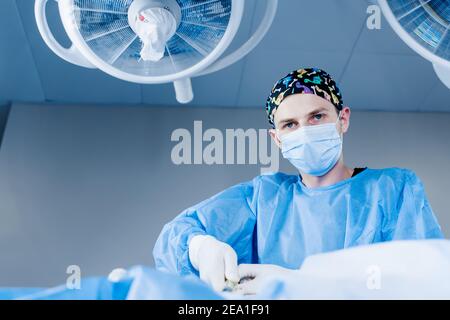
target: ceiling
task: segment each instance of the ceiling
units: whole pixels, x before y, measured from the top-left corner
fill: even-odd
[[[381,30],[369,30],[366,26],[368,0],[280,0],[280,7],[274,24],[267,36],[255,51],[234,66],[211,75],[193,79],[195,99],[189,106],[246,107],[263,107],[267,95],[275,81],[292,70],[300,67],[313,66],[323,68],[333,75],[340,84],[345,103],[356,110],[404,111],[439,111],[450,112],[450,92],[437,78],[430,63],[419,56],[403,43],[383,19]],[[85,69],[65,62],[53,54],[46,46],[38,33],[34,18],[34,0],[0,0],[0,10],[2,17],[0,24],[0,104],[13,101],[47,103],[176,105],[172,84],[154,85],[138,85],[115,79],[97,70]],[[235,42],[230,50],[242,43],[258,25],[264,9],[261,0],[246,0],[247,10],[242,27]],[[69,43],[62,29],[55,3],[51,3],[48,14],[51,26],[56,36],[64,45]]]

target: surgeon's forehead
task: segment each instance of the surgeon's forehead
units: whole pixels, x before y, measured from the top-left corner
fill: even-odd
[[[294,94],[285,98],[275,112],[274,118],[276,123],[288,118],[303,118],[309,116],[311,112],[318,111],[327,111],[329,112],[334,110],[334,105],[328,101],[324,99],[313,94]]]

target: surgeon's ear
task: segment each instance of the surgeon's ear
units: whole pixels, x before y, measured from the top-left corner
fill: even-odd
[[[279,148],[281,149],[281,141],[280,141],[276,132],[276,129],[269,129],[269,133],[272,139],[278,147]]]
[[[342,133],[346,133],[348,131],[350,123],[351,111],[351,109],[347,106],[346,106],[342,109],[341,114],[341,119],[340,123],[341,127],[341,131]]]

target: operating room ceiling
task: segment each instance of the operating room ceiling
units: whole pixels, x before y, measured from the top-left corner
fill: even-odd
[[[392,30],[386,20],[382,20],[381,30],[369,30],[366,25],[368,0],[280,0],[280,8],[273,26],[266,37],[254,52],[232,67],[211,75],[193,79],[195,99],[189,106],[242,107],[263,107],[268,93],[276,80],[290,71],[299,67],[316,66],[325,69],[335,76],[341,87],[346,104],[356,110],[405,111],[441,111],[450,112],[450,91],[439,81],[430,63],[418,55],[403,43]],[[53,54],[44,43],[38,33],[34,18],[34,0],[0,0],[0,104],[7,102],[21,102],[87,104],[116,104],[177,105],[172,84],[154,85],[141,85],[129,83],[113,78],[100,71],[81,68],[65,62]],[[247,10],[244,22],[232,49],[242,42],[257,27],[264,7],[259,0],[246,0]],[[49,7],[50,23],[56,35],[63,43],[68,44],[54,4]]]

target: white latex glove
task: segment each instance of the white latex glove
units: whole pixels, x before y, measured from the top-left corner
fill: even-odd
[[[227,244],[218,240],[212,236],[206,235],[197,235],[190,240],[189,247],[189,258],[193,266],[199,271],[201,279],[212,286],[215,291],[223,291],[225,288],[225,281],[228,280],[238,284],[240,278],[239,277],[237,261],[237,255],[233,248]]]
[[[111,282],[119,282],[124,279],[128,276],[128,271],[122,268],[117,268],[110,272],[110,273],[108,276],[108,280]]]
[[[242,281],[236,288],[236,292],[241,294],[248,295],[252,295],[260,293],[261,289],[263,288],[266,281],[275,277],[285,277],[296,276],[300,270],[296,269],[294,270],[281,267],[276,265],[266,264],[240,264],[239,267],[239,274],[241,279],[250,278],[252,279]]]

